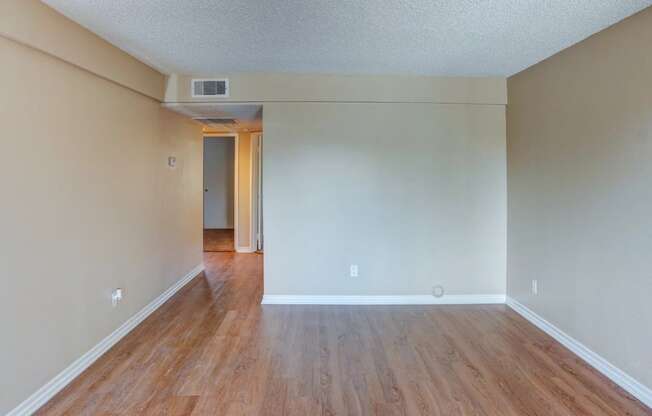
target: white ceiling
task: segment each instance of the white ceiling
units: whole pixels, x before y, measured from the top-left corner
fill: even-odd
[[[192,75],[207,75],[224,72],[286,72],[309,73],[462,75],[511,75],[652,4],[652,0],[182,0],[43,0],[48,4],[138,58],[167,73],[177,72]]]

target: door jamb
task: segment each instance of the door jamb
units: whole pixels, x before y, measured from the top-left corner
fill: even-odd
[[[262,218],[262,214],[259,210],[260,206],[259,202],[258,187],[258,177],[263,176],[258,172],[261,167],[259,163],[258,147],[262,139],[263,133],[261,132],[253,132],[251,135],[251,153],[250,157],[251,163],[251,172],[250,176],[251,180],[250,184],[251,218],[250,222],[251,234],[250,238],[252,251],[258,251],[258,239],[263,237],[258,235],[259,222]]]

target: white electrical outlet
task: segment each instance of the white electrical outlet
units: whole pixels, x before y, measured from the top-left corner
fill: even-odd
[[[117,288],[113,290],[111,298],[113,308],[114,307],[116,307],[121,301],[123,297],[123,289],[121,288]]]
[[[534,279],[536,280],[532,280],[532,288],[531,288],[533,296],[534,295],[538,295],[538,280]]]
[[[359,265],[353,264],[351,265],[350,266],[350,277],[358,277],[359,273],[358,266]]]

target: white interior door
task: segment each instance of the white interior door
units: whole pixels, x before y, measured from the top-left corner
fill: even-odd
[[[204,229],[234,229],[234,137],[212,137],[204,139]]]

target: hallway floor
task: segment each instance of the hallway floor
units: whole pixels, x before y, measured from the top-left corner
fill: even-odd
[[[234,229],[203,229],[204,252],[231,252],[235,251],[234,236]]]
[[[39,415],[444,415],[508,416],[513,415],[652,415],[652,412],[504,305],[470,306],[261,306],[263,257],[257,254],[205,253],[206,271],[196,278],[41,409]]]

